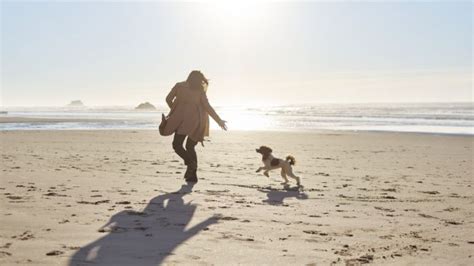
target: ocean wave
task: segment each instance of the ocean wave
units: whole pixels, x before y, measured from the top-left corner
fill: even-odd
[[[230,129],[245,130],[318,130],[322,129],[339,130],[360,130],[406,132],[443,133],[474,135],[474,103],[443,103],[411,104],[335,104],[295,105],[260,107],[224,107],[216,108],[223,118],[229,121],[228,125]],[[161,107],[153,111],[138,111],[129,106],[110,106],[106,107],[71,108],[67,107],[55,108],[9,108],[7,116],[52,119],[85,119],[85,121],[75,122],[60,121],[60,122],[0,123],[0,130],[51,129],[154,129],[159,121],[161,114],[168,112],[168,107]],[[218,129],[217,125],[212,124],[212,129]],[[100,122],[92,121],[99,118]]]

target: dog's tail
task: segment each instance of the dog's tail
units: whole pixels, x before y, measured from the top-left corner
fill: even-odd
[[[289,154],[286,158],[286,162],[287,160],[290,164],[291,165],[295,165],[296,161],[294,157],[290,155]]]

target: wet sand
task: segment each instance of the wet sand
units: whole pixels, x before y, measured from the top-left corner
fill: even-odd
[[[200,181],[194,187],[183,185],[184,167],[171,148],[171,138],[160,137],[156,131],[1,131],[0,232],[0,265],[109,265],[206,264],[229,265],[237,264],[312,265],[356,265],[364,263],[402,265],[474,265],[473,137],[418,134],[333,132],[312,133],[280,132],[212,132],[211,142],[198,147]],[[261,145],[272,146],[275,155],[282,158],[289,154],[296,156],[294,172],[302,178],[303,189],[298,190],[293,179],[289,186],[284,186],[278,171],[272,171],[269,178],[254,172],[262,164],[255,148]]]
[[[104,122],[111,121],[110,119],[106,119],[86,118],[49,118],[29,117],[25,117],[5,116],[1,117],[0,115],[0,124],[3,123],[67,123],[88,122]]]

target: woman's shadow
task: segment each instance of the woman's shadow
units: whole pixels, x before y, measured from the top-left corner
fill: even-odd
[[[69,266],[88,265],[92,264],[99,265],[158,265],[180,245],[209,226],[218,222],[219,216],[213,216],[186,230],[186,227],[192,218],[197,206],[190,203],[184,204],[183,196],[192,191],[192,185],[188,184],[182,186],[179,191],[158,196],[150,201],[143,211],[122,211],[112,216],[108,223],[99,229],[99,233],[103,231],[106,235],[83,247],[74,254],[69,262]]]

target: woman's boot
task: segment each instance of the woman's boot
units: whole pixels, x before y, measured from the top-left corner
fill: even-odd
[[[192,182],[197,183],[197,166],[196,162],[190,162],[192,163],[188,163],[187,170],[185,174],[185,178],[186,182]]]
[[[193,176],[193,168],[192,170],[190,166],[187,166],[187,167],[186,171],[184,175],[184,179],[187,181]]]
[[[197,183],[198,181],[197,172],[197,168],[193,170],[193,174],[192,181],[193,182]]]

